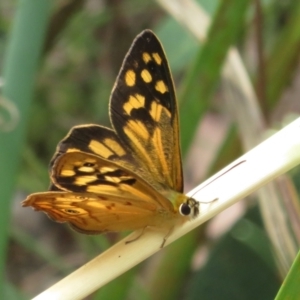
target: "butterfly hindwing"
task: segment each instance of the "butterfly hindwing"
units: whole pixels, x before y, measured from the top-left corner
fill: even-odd
[[[121,194],[124,198],[152,203],[162,210],[166,209],[172,212],[176,211],[171,202],[166,200],[163,196],[140,178],[130,171],[117,165],[110,161],[105,160],[96,155],[83,152],[70,152],[64,154],[57,158],[50,175],[55,186],[62,190],[78,193],[91,193],[106,197],[111,200],[118,198]]]
[[[73,229],[82,233],[91,234],[97,234],[112,231],[133,230],[149,226],[161,226],[161,223],[168,221],[168,215],[164,216],[157,215],[157,206],[153,203],[145,201],[141,201],[134,199],[129,199],[121,194],[117,196],[103,196],[91,193],[77,193],[52,191],[41,193],[32,194],[23,202],[23,206],[31,206],[38,211],[43,211],[53,220],[61,223],[68,222]],[[169,221],[172,221],[171,214]]]
[[[175,216],[177,212],[171,202],[167,200],[149,185],[130,171],[119,166],[110,161],[103,159],[96,155],[80,151],[73,151],[58,155],[53,164],[51,174],[52,185],[49,192],[32,194],[23,202],[23,206],[31,206],[37,210],[41,210],[48,214],[51,219],[60,222],[68,222],[74,230],[89,234],[94,234],[111,231],[132,230],[149,226],[162,226],[162,224],[167,224],[172,225],[176,219]]]

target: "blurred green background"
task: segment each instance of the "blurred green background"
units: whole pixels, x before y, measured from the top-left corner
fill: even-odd
[[[255,111],[259,113],[261,127],[257,133],[256,145],[268,128],[279,128],[300,111],[299,90],[300,4],[297,0],[277,1],[222,0],[174,1],[105,0],[23,1],[2,0],[0,4],[0,64],[1,76],[0,121],[0,287],[1,299],[28,299],[38,294],[119,240],[123,234],[114,233],[95,237],[75,233],[66,226],[51,221],[43,214],[21,207],[20,202],[30,193],[47,190],[49,184],[48,165],[58,143],[74,125],[94,123],[110,126],[108,111],[109,96],[123,59],[135,36],[145,28],[150,28],[159,36],[167,54],[177,89],[186,186],[186,192],[250,148],[246,136],[237,120],[237,115],[249,114],[248,128],[257,127],[257,121],[247,109],[232,113],[232,103],[226,104],[228,84],[222,70],[230,47],[237,47],[254,91]],[[274,299],[296,255],[300,239],[298,223],[300,212],[297,191],[299,187],[299,170],[294,170],[275,184],[276,195],[267,194],[271,206],[276,196],[282,206],[274,211],[275,224],[277,213],[283,215],[288,234],[272,233],[272,228],[265,229],[266,217],[259,206],[260,196],[254,195],[232,207],[207,224],[184,237],[93,294],[87,299],[215,299]],[[197,8],[204,9],[212,22],[205,40],[195,33],[202,30],[203,17],[197,14]],[[243,91],[235,87],[232,97],[237,101],[243,101]]]

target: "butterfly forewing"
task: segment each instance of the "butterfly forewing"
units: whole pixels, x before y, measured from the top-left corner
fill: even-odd
[[[111,129],[101,126],[93,124],[83,125],[73,127],[65,138],[58,144],[57,151],[50,164],[51,168],[55,163],[57,158],[65,153],[74,152],[83,152],[93,154],[99,156],[99,157],[113,162],[121,166],[136,172],[139,173],[140,167],[131,155],[126,146],[122,144],[115,132]]]
[[[62,153],[77,150],[96,154],[103,158],[111,160],[124,167],[129,168],[158,190],[173,189],[182,193],[183,187],[182,170],[180,152],[178,118],[175,93],[168,63],[161,45],[156,36],[150,30],[145,30],[135,40],[124,61],[119,75],[116,81],[110,100],[110,115],[115,131],[101,126],[93,125],[75,126],[63,141],[58,145],[57,154],[53,159],[51,165],[53,164],[57,156]]]
[[[179,141],[179,131],[177,107],[173,83],[167,60],[161,45],[156,36],[150,30],[145,30],[135,39],[128,53],[125,58],[120,72],[115,84],[110,101],[110,115],[113,126],[118,136],[121,140],[130,150],[131,154],[134,158],[142,167],[144,179],[148,181],[148,178],[155,178],[154,186],[159,190],[166,189],[173,189],[179,192],[183,191],[183,185],[181,159]]]

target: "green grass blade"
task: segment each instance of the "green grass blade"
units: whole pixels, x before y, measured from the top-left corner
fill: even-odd
[[[275,299],[276,300],[287,300],[285,299],[293,300],[297,300],[299,299],[300,291],[300,284],[299,286],[300,278],[300,252],[298,252],[298,254],[290,270],[281,287]]]
[[[295,71],[295,66],[297,63],[299,55],[300,41],[300,2],[296,1],[289,17],[286,25],[279,36],[267,62],[267,82],[266,86],[267,90],[268,109],[274,107],[289,83]]]
[[[19,2],[18,10],[14,22],[10,37],[10,41],[4,61],[3,81],[4,79],[3,95],[6,102],[15,109],[18,119],[15,119],[16,123],[15,127],[5,131],[7,123],[2,125],[0,129],[0,162],[1,202],[0,218],[1,222],[0,231],[0,268],[1,272],[0,285],[0,291],[4,291],[3,284],[3,271],[5,268],[5,262],[10,211],[10,205],[17,176],[22,147],[26,132],[26,125],[28,117],[30,104],[33,95],[34,83],[40,53],[52,3],[51,1],[41,0],[39,1],[29,0]]]
[[[185,124],[181,131],[182,150],[185,154],[193,138],[198,123],[209,104],[210,99],[218,81],[225,57],[229,48],[234,42],[245,20],[245,14],[251,1],[247,0],[238,1],[236,0],[231,0],[227,1],[222,1],[217,11],[212,24],[208,32],[207,41],[202,49],[200,50],[192,67],[184,82],[182,91],[179,97],[181,101],[181,124]]]

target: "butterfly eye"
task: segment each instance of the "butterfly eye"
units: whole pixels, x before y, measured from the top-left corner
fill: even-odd
[[[199,202],[192,198],[188,198],[187,201],[187,202],[182,203],[179,207],[179,213],[183,216],[190,216],[193,218],[197,217],[199,213]]]
[[[192,209],[188,203],[182,203],[179,208],[179,211],[182,216],[189,216],[191,214],[192,210]]]

